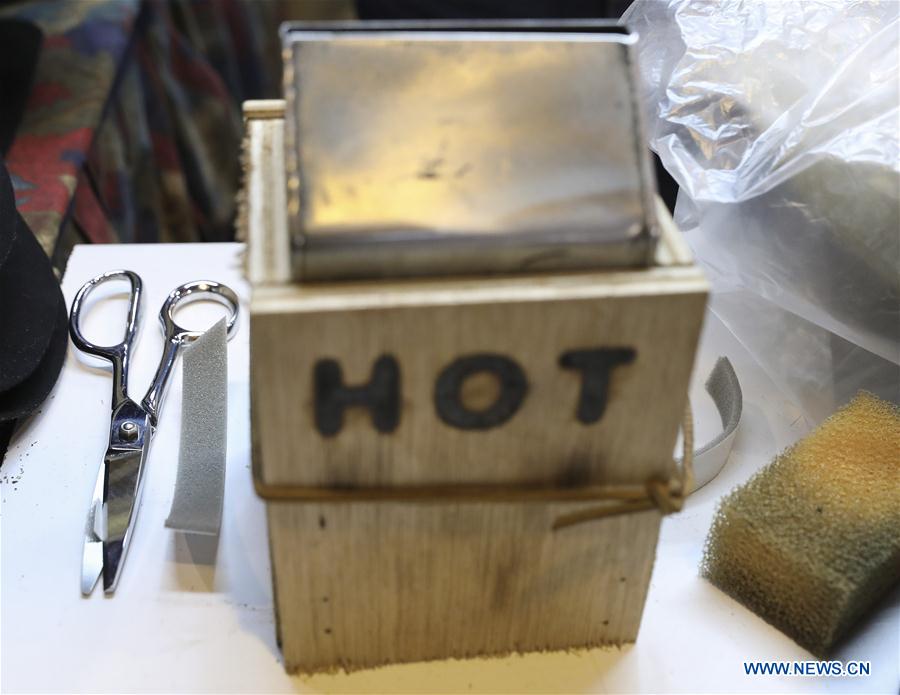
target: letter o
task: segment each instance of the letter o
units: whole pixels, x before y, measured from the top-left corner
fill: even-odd
[[[514,360],[498,354],[483,353],[460,357],[442,370],[435,384],[434,397],[435,408],[440,419],[447,424],[463,430],[484,430],[502,425],[514,415],[521,405],[527,393],[528,385],[524,371]],[[488,372],[497,377],[500,385],[500,392],[493,404],[486,409],[474,411],[466,407],[462,401],[460,392],[463,383],[468,377],[481,372]]]

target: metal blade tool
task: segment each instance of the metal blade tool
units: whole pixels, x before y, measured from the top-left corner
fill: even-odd
[[[228,307],[227,329],[230,336],[235,329],[239,303],[236,294],[226,286],[213,281],[203,280],[186,283],[173,290],[163,303],[159,316],[165,338],[164,347],[155,376],[144,398],[138,404],[129,397],[127,385],[130,361],[140,320],[142,281],[136,273],[126,270],[113,270],[97,276],[83,285],[75,296],[70,314],[70,333],[74,344],[83,352],[112,362],[113,376],[113,394],[108,446],[98,473],[85,528],[81,580],[81,592],[90,596],[101,574],[105,593],[113,593],[120,578],[124,558],[133,533],[150,445],[157,426],[166,387],[181,348],[201,335],[204,331],[190,331],[178,325],[172,316],[176,308],[186,302],[203,298],[216,300]],[[96,345],[83,336],[80,325],[83,304],[89,293],[99,285],[112,280],[127,280],[130,284],[130,302],[123,341],[111,346]]]

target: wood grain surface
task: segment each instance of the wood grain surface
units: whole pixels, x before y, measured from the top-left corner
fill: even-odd
[[[265,485],[364,486],[524,483],[540,485],[638,484],[673,471],[672,451],[684,406],[708,288],[666,211],[660,208],[662,235],[653,267],[639,270],[297,285],[286,282],[287,237],[282,212],[273,210],[272,188],[284,193],[284,171],[266,153],[281,134],[278,106],[265,103],[249,116],[269,125],[250,128],[249,265],[254,285],[251,306],[251,411],[255,469]],[[624,643],[636,638],[653,562],[660,519],[659,511],[633,513],[551,531],[554,518],[592,505],[584,502],[268,502],[268,519],[280,640],[288,671],[358,669],[387,663]],[[464,430],[438,411],[436,387],[450,364],[480,354],[512,361],[525,378],[524,393],[493,427]],[[333,382],[335,363],[344,387],[361,387],[370,381],[375,362],[388,356],[399,372],[396,423],[377,429],[364,399],[349,399],[337,426],[316,424],[324,374]],[[634,359],[611,369],[603,415],[591,423],[578,416],[584,373],[560,363],[565,352],[598,348],[634,350]],[[460,403],[475,413],[490,408],[504,393],[504,384],[493,371],[470,373],[456,391]]]
[[[262,477],[267,484],[374,485],[514,481],[540,483],[634,483],[669,471],[671,452],[683,410],[705,299],[705,282],[691,267],[631,272],[519,277],[510,279],[415,281],[255,288],[251,308],[251,380]],[[522,367],[529,389],[519,409],[502,426],[476,431],[454,428],[439,417],[434,404],[435,385],[442,370],[459,357],[485,353],[507,356]],[[369,382],[374,362],[386,354],[399,364],[401,402],[398,428],[388,433],[377,431],[366,406],[347,407],[339,433],[325,437],[316,427],[314,367],[322,358],[339,362],[345,385],[356,386]],[[566,351],[590,348],[629,348],[635,351],[634,361],[611,370],[606,410],[599,422],[584,424],[576,418],[583,373],[560,366],[560,358]]]
[[[288,671],[314,672],[339,668],[350,670],[390,663],[627,643],[636,639],[654,557],[660,517],[657,510],[615,517],[552,532],[549,525],[558,514],[579,506],[548,504],[361,504],[324,505],[269,502],[268,513],[282,650]]]

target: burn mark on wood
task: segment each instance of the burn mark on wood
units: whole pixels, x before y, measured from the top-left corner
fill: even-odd
[[[436,157],[425,161],[417,174],[417,178],[425,180],[440,178],[440,170],[444,163],[444,157]]]
[[[556,478],[557,484],[561,487],[576,487],[590,484],[592,468],[591,463],[586,457],[574,457],[568,462],[565,467]]]
[[[559,360],[560,367],[581,371],[582,375],[582,386],[576,413],[577,419],[584,424],[590,424],[598,421],[604,414],[608,398],[608,391],[611,371],[617,366],[631,363],[637,354],[633,348],[599,348],[597,349],[571,350],[562,354]]]
[[[437,413],[441,420],[451,426],[466,430],[486,430],[503,424],[511,418],[522,404],[528,389],[527,379],[523,370],[514,360],[499,354],[484,353],[460,357],[442,370],[436,382],[434,393],[434,402]],[[461,394],[462,384],[467,378],[481,372],[491,372],[497,379],[500,387],[498,395],[492,404],[484,409],[472,410],[463,401]]]
[[[528,382],[522,367],[513,359],[497,353],[479,353],[458,358],[443,369],[437,377],[434,392],[434,405],[440,419],[448,425],[465,430],[487,430],[502,425],[518,411],[528,392]],[[393,432],[400,422],[400,368],[395,358],[389,355],[383,355],[375,361],[369,383],[356,386],[344,386],[341,365],[333,359],[319,359],[314,368],[315,423],[318,430],[323,436],[333,436],[342,430],[344,410],[349,407],[364,407],[368,409],[375,429],[383,433]],[[611,372],[615,367],[631,363],[637,352],[631,348],[595,348],[566,351],[558,358],[561,367],[582,372],[582,385],[576,411],[577,419],[584,424],[596,423],[604,414],[608,399]],[[464,389],[464,384],[475,386],[476,375],[488,376],[496,381],[496,395],[487,396],[492,401],[483,407],[478,401],[485,391],[480,383],[478,388]],[[573,471],[573,485],[580,481],[582,471]]]
[[[458,168],[454,173],[454,178],[462,178],[472,170],[472,166],[470,163],[466,162]]]
[[[513,556],[498,566],[492,589],[490,606],[492,610],[499,611],[505,611],[510,607],[513,597],[512,593],[514,588],[513,584],[520,571],[520,564],[517,557]]]
[[[314,387],[315,421],[318,431],[325,436],[335,435],[342,429],[344,409],[350,407],[364,407],[369,410],[373,425],[380,433],[392,432],[399,424],[400,397],[400,370],[396,359],[389,355],[383,355],[374,362],[370,382],[359,386],[344,386],[342,372],[339,362],[332,359],[321,359],[314,366]]]

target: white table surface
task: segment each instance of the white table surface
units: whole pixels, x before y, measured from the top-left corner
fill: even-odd
[[[163,526],[172,498],[177,463],[181,392],[181,366],[174,373],[149,461],[141,511],[117,592],[105,599],[100,588],[87,600],[79,592],[82,530],[96,472],[106,446],[111,385],[109,372],[86,364],[71,345],[57,387],[39,411],[15,436],[0,473],[2,540],[2,618],[0,680],[3,692],[644,692],[897,692],[900,681],[900,592],[893,591],[834,657],[872,661],[870,677],[830,679],[744,675],[744,660],[809,660],[812,655],[697,576],[703,544],[717,500],[807,431],[807,423],[720,324],[707,321],[692,390],[699,443],[713,436],[719,421],[701,383],[719,354],[730,357],[744,387],[744,417],[730,461],[718,477],[691,497],[684,512],[664,519],[650,590],[637,643],[624,648],[396,666],[347,674],[288,677],[276,645],[264,505],[254,494],[251,481],[249,431],[247,285],[241,277],[239,244],[78,246],[72,255],[62,284],[68,304],[83,281],[103,271],[121,267],[139,272],[145,285],[144,324],[137,343],[130,384],[133,394],[141,397],[155,370],[162,342],[156,314],[166,293],[181,282],[208,277],[228,284],[242,297],[242,323],[229,348],[228,457],[224,525],[218,543],[179,535]],[[85,334],[112,342],[124,323],[124,300],[99,299],[85,318]],[[186,308],[184,316],[207,326],[222,313],[218,306],[201,304]]]

